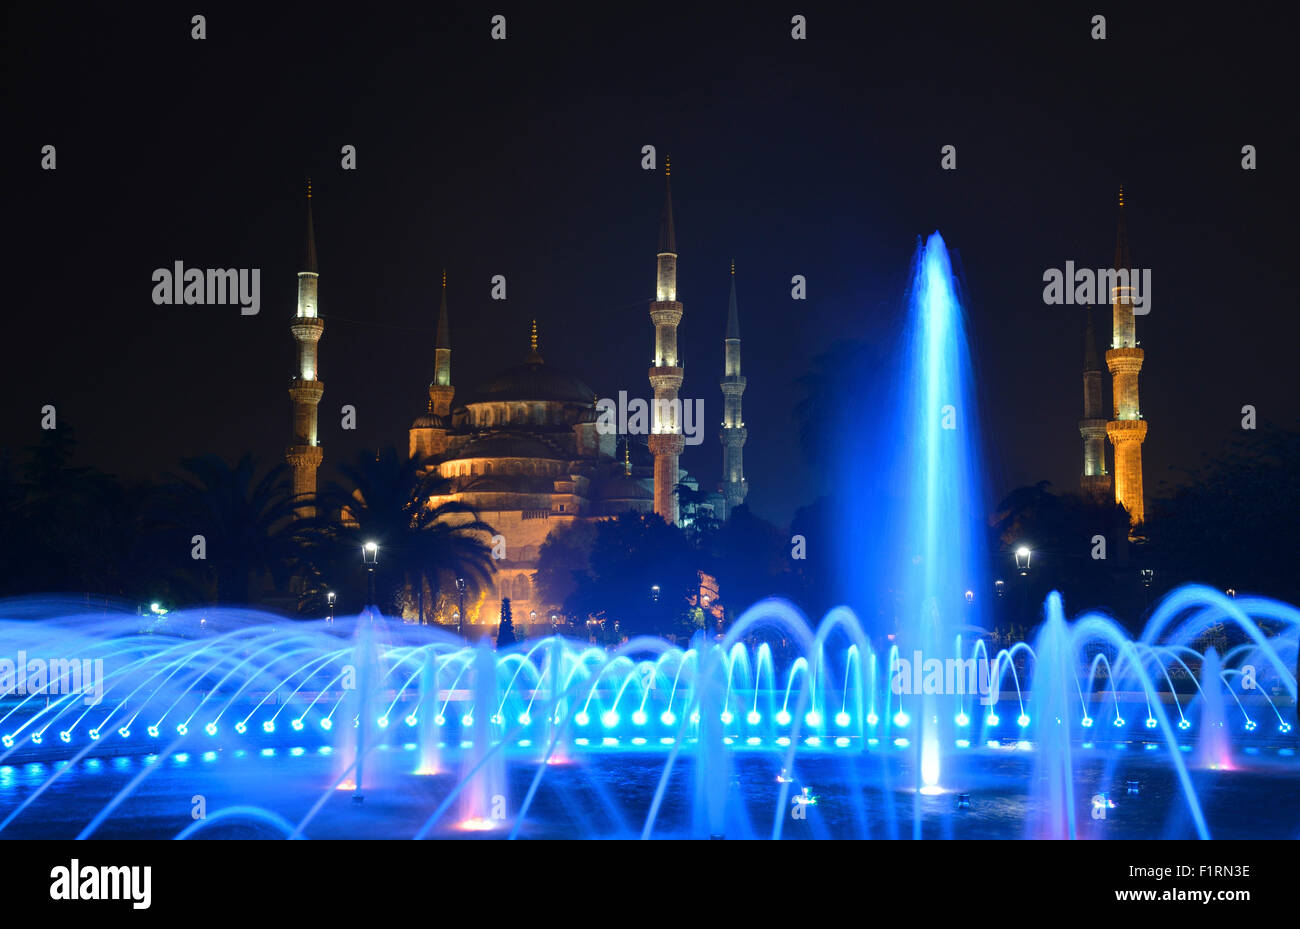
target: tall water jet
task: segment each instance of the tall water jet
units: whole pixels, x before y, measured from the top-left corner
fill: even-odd
[[[1028,838],[1072,839],[1076,837],[1076,819],[1071,734],[1072,701],[1077,700],[1078,686],[1075,677],[1076,659],[1059,592],[1051,592],[1045,607],[1045,620],[1036,640],[1033,685],[1028,713],[1036,736],[1037,748],[1032,786],[1036,810],[1027,826]]]
[[[1233,768],[1229,735],[1227,730],[1222,675],[1222,662],[1215,648],[1211,646],[1204,654],[1200,677],[1201,709],[1199,735],[1194,760],[1194,767],[1220,770]]]
[[[354,632],[350,667],[344,669],[342,682],[345,692],[339,724],[338,751],[340,773],[344,776],[339,788],[356,790],[358,796],[370,782],[365,773],[368,752],[379,743],[375,718],[376,692],[382,681],[381,645],[378,640],[382,620],[377,610],[368,607],[357,619]]]
[[[898,585],[897,641],[908,660],[918,656],[926,663],[959,657],[947,652],[957,626],[976,621],[964,591],[987,589],[974,577],[979,560],[982,498],[973,468],[978,444],[977,416],[970,383],[970,366],[964,321],[949,255],[942,237],[936,231],[916,254],[908,303],[908,319],[899,382],[902,392],[893,437],[900,443],[893,466],[894,512],[886,524],[896,555],[892,569]],[[944,747],[952,743],[951,731],[958,701],[927,686],[920,696],[917,724],[920,732],[915,744],[918,791],[939,793]]]
[[[464,788],[461,794],[461,827],[470,830],[484,830],[503,826],[506,815],[506,799],[505,756],[501,750],[495,750],[494,730],[500,718],[497,714],[499,696],[496,675],[497,663],[494,651],[485,639],[475,647],[473,657],[472,703],[467,718],[462,720],[462,740],[469,740],[463,763]]]

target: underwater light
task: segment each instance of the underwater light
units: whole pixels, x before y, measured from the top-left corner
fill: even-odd
[[[841,727],[847,727],[850,722],[850,718],[848,712],[841,711],[836,715],[835,720],[836,724]]]
[[[323,717],[320,722],[321,728],[328,731],[332,728],[332,720],[328,717]]]
[[[955,719],[956,723],[959,727],[964,727],[969,725],[969,717],[963,712],[959,712]]]
[[[875,726],[878,722],[878,716],[873,712],[867,714],[866,718],[866,722],[870,725]]]
[[[490,718],[492,723],[500,725],[504,723],[504,719],[503,714],[497,713]]]
[[[235,728],[238,734],[242,734],[248,730],[244,721],[236,722]]]
[[[14,743],[13,735],[4,735],[2,740],[5,747],[12,747]]]
[[[529,725],[531,721],[531,718],[529,713],[525,711],[519,715],[518,720],[519,724],[524,725]]]
[[[149,726],[147,730],[149,735],[152,737],[158,737],[159,733],[159,728],[155,725],[156,726]]]
[[[1091,728],[1093,723],[1092,717],[1086,716],[1081,720],[1081,725],[1086,728]]]
[[[676,722],[676,716],[670,711],[665,710],[661,715],[661,720],[664,725],[673,726]]]
[[[788,725],[791,720],[790,714],[784,708],[776,714],[776,720],[779,725]]]
[[[1282,722],[1279,724],[1278,731],[1281,733],[1287,733],[1291,731],[1292,727],[1289,723]]]
[[[603,713],[601,717],[601,723],[606,728],[614,728],[618,723],[620,719],[619,714],[612,709]]]
[[[1254,731],[1257,727],[1256,722],[1252,719],[1247,719],[1245,723],[1245,727],[1246,731]]]
[[[210,736],[215,736],[217,729],[216,723],[210,722],[204,727],[206,733]],[[301,728],[301,721],[296,719],[297,728]]]
[[[910,721],[910,716],[900,709],[893,717],[893,721],[896,726],[903,727],[907,726]]]
[[[840,736],[835,739],[835,743],[837,747],[847,747],[851,741],[846,737]]]
[[[443,715],[439,714],[434,718],[435,725],[440,726],[444,726],[446,721]]]
[[[185,735],[189,732],[185,723],[181,723],[177,725],[176,730],[180,735]]]
[[[729,711],[724,710],[721,714],[720,717],[721,722],[725,725],[729,725],[734,719],[733,714]]]
[[[381,728],[387,728],[390,719],[386,716],[382,716],[376,719],[377,725]]]
[[[816,711],[811,711],[804,716],[806,724],[813,727],[821,726],[822,720],[821,714]]]
[[[989,713],[986,718],[986,724],[990,726],[995,726],[999,725],[1000,719],[995,713]]]
[[[1183,730],[1189,729],[1191,725],[1190,721],[1185,718],[1181,718],[1178,724],[1178,727]]]
[[[1148,717],[1145,722],[1146,727],[1150,729],[1154,729],[1157,725],[1157,720],[1153,717]]]
[[[751,710],[746,717],[747,722],[751,725],[757,725],[761,720],[760,714],[756,711]]]
[[[638,709],[632,715],[632,720],[634,724],[640,726],[646,723],[648,718],[646,713],[642,710]]]
[[[130,730],[125,727],[121,727],[118,731],[120,737],[124,738],[128,738],[130,735]]]
[[[265,720],[262,725],[263,731],[267,733],[271,733],[275,731],[275,726],[274,722],[270,720]]]
[[[589,715],[584,711],[579,711],[575,716],[575,722],[580,726],[586,726],[589,722]]]
[[[1017,719],[1018,725],[1022,728],[1027,727],[1030,721],[1029,716],[1023,713]]]
[[[98,740],[100,737],[100,730],[96,728],[89,730],[89,735],[92,740]]]
[[[70,742],[71,738],[71,734],[68,730],[64,730],[59,733],[61,741],[66,743]]]
[[[462,726],[468,727],[473,725],[473,718],[472,714],[465,714],[462,718]]]
[[[415,727],[418,722],[418,717],[414,714],[410,714],[405,717],[405,721],[408,727]]]
[[[691,714],[690,721],[693,724],[698,724],[700,720],[700,715],[698,710]]]
[[[1122,727],[1125,723],[1124,719],[1117,716],[1113,724],[1116,727]]]

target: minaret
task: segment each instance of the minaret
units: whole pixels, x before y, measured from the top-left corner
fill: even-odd
[[[1112,287],[1113,333],[1112,347],[1106,352],[1106,362],[1112,378],[1113,418],[1107,425],[1107,433],[1114,448],[1114,476],[1115,498],[1128,512],[1132,528],[1144,521],[1144,499],[1142,465],[1142,444],[1147,434],[1147,424],[1140,414],[1138,379],[1145,353],[1137,345],[1130,285]],[[1124,210],[1124,196],[1122,186],[1119,193],[1119,214],[1114,269],[1127,271],[1130,284],[1133,272],[1128,246]]]
[[[1109,499],[1111,492],[1111,479],[1106,470],[1105,447],[1107,422],[1104,416],[1102,395],[1103,381],[1102,370],[1097,349],[1092,306],[1085,309],[1085,335],[1083,381],[1084,393],[1083,416],[1078,425],[1083,441],[1083,469],[1081,477],[1081,488],[1085,494],[1099,501]]]
[[[455,391],[451,379],[451,353],[447,299],[447,273],[443,269],[441,295],[434,354],[434,378],[428,387],[428,400],[426,413],[416,418],[409,432],[409,453],[411,457],[425,457],[445,454],[447,443],[447,430],[450,426],[450,410]]]
[[[677,328],[684,311],[676,292],[676,268],[677,254],[673,221],[670,179],[670,162],[665,160],[666,198],[661,226],[657,265],[656,299],[650,304],[650,314],[655,327],[654,362],[649,371],[649,379],[654,391],[654,403],[651,434],[648,438],[649,449],[654,454],[654,512],[673,525],[678,519],[678,499],[676,493],[679,457],[685,445],[678,416],[680,405],[678,394],[684,374],[677,351]]]
[[[296,499],[315,494],[317,487],[317,472],[324,454],[318,443],[317,408],[325,387],[319,379],[318,344],[324,328],[317,301],[319,275],[311,205],[311,185],[309,180],[307,190],[307,227],[303,270],[298,273],[298,294],[296,314],[291,324],[291,332],[297,344],[297,370],[289,388],[292,410],[292,444],[286,449],[286,460],[292,471],[293,493]],[[300,518],[310,518],[316,514],[313,506],[299,506],[295,509]]]
[[[725,512],[721,518],[727,518],[735,508],[744,501],[748,488],[743,469],[743,449],[747,436],[742,413],[742,398],[747,382],[741,371],[741,347],[735,279],[735,259],[731,263],[731,279],[727,325],[724,340],[724,373],[720,385],[724,400],[724,415],[720,437],[723,448],[722,477],[722,492],[725,498]]]

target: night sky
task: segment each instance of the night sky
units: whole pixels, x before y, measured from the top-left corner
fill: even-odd
[[[749,504],[782,523],[820,492],[795,440],[795,380],[838,338],[896,341],[910,258],[919,237],[940,229],[956,256],[966,292],[993,494],[1043,478],[1072,491],[1080,469],[1082,318],[1078,308],[1044,306],[1042,273],[1067,261],[1103,268],[1114,254],[1117,186],[1125,185],[1133,264],[1153,269],[1153,311],[1140,319],[1147,493],[1239,432],[1242,404],[1255,404],[1262,423],[1296,426],[1295,126],[1292,33],[1269,12],[1235,3],[1206,16],[1055,3],[1007,14],[985,5],[912,4],[907,12],[802,2],[778,8],[746,4],[421,5],[399,15],[383,3],[263,8],[34,5],[9,12],[5,214],[10,228],[0,444],[17,450],[38,440],[41,405],[51,402],[78,433],[80,460],[129,478],[175,471],[180,457],[208,452],[280,462],[289,437],[290,320],[302,247],[305,178],[312,177],[321,277],[324,470],[364,446],[405,445],[431,376],[440,269],[448,269],[454,381],[461,389],[525,357],[530,319],[537,318],[545,360],[576,373],[603,397],[624,388],[645,397],[662,174],[640,169],[643,144],[672,157],[686,397],[704,397],[708,423],[717,424],[729,261],[736,259],[743,346]],[[263,309],[251,317],[230,306],[154,306],[150,273],[179,259],[189,267],[260,267]],[[711,488],[722,458],[713,424],[682,463]],[[843,428],[870,435],[879,417],[867,406]],[[340,405],[357,406],[357,432],[339,430]],[[508,301],[489,300],[491,275],[508,277]],[[491,14],[507,16],[508,39],[489,40]],[[789,38],[794,12],[808,16],[808,40]],[[791,275],[807,277],[809,300],[790,300]],[[191,13],[206,14],[208,39],[191,40]],[[942,145],[957,146],[957,171],[939,170]],[[1107,14],[1107,40],[1090,39],[1091,15]],[[1257,146],[1259,170],[1241,170],[1242,145]],[[57,146],[57,171],[40,170],[42,145]],[[357,171],[340,170],[342,145],[357,146]]]

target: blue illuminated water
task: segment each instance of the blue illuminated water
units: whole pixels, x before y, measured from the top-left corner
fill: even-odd
[[[1068,617],[1055,594],[1032,640],[1000,649],[964,591],[990,586],[978,575],[981,492],[965,323],[944,241],[936,234],[917,250],[890,453],[878,465],[895,487],[880,515],[878,547],[893,620],[868,624],[844,606],[812,624],[793,603],[769,599],[750,607],[719,640],[698,635],[688,646],[639,637],[613,649],[556,637],[533,639],[499,651],[369,612],[335,621],[298,622],[251,610],[200,609],[160,617],[98,611],[50,598],[0,603],[0,661],[74,659],[91,677],[73,682],[68,668],[26,679],[0,674],[0,836],[970,838],[1300,837],[1300,765],[1293,731],[1300,610],[1266,597],[1230,596],[1193,584],[1170,593],[1132,639],[1111,616]],[[995,688],[893,686],[922,681],[923,661],[983,663]],[[891,672],[918,658],[916,678]]]

